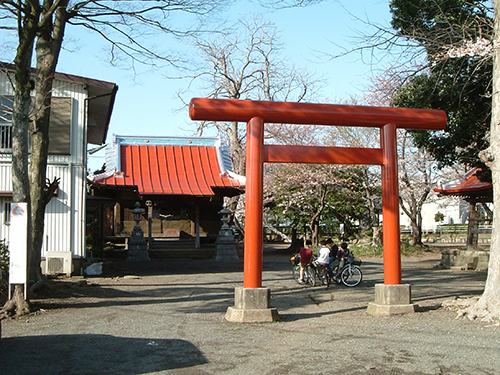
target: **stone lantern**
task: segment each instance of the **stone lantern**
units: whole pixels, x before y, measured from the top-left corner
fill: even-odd
[[[150,260],[148,252],[147,243],[141,225],[139,224],[142,219],[141,216],[145,213],[144,209],[140,207],[140,202],[135,202],[135,208],[131,211],[134,216],[134,220],[136,223],[133,229],[131,237],[128,246],[128,253],[127,260],[131,261],[135,261]]]
[[[221,219],[222,225],[218,234],[216,242],[216,260],[239,260],[237,253],[237,243],[234,237],[234,235],[229,225],[230,217],[232,211],[224,207],[219,213],[222,217]]]

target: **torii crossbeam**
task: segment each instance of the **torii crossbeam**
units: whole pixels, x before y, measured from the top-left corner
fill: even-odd
[[[384,286],[397,286],[401,284],[401,271],[398,182],[397,171],[396,129],[400,128],[420,130],[442,130],[446,125],[447,119],[445,111],[401,108],[279,102],[220,99],[205,99],[195,98],[190,101],[189,112],[191,120],[247,122],[246,182],[245,230],[244,253],[244,288],[236,288],[236,299],[235,308],[229,309],[226,318],[232,321],[251,322],[275,320],[277,315],[273,309],[268,309],[269,290],[262,288],[263,190],[263,163],[268,162],[276,163],[353,164],[382,165],[383,235],[384,257]],[[355,148],[273,145],[264,145],[264,123],[279,123],[312,125],[379,127],[381,136],[380,148]],[[382,292],[376,290],[376,302],[385,302],[389,301],[389,305],[411,305],[409,287],[402,289],[381,286]],[[382,307],[382,311],[399,311],[399,309]],[[271,310],[270,316],[265,310]],[[381,292],[383,297],[377,297]]]

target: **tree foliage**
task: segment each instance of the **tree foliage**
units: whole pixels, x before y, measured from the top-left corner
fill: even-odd
[[[491,111],[491,63],[477,65],[473,59],[465,57],[455,61],[443,62],[440,68],[413,78],[404,86],[400,89],[393,99],[393,106],[404,107],[442,109],[448,114],[448,124],[443,132],[419,131],[413,132],[415,142],[417,146],[425,148],[434,156],[441,166],[449,166],[459,163],[469,167],[481,165],[479,158],[479,152],[489,147],[489,126]]]
[[[391,26],[397,31],[399,36],[409,39],[424,47],[429,58],[435,61],[445,50],[450,50],[451,46],[459,47],[464,45],[466,41],[481,38],[491,39],[492,35],[493,16],[489,0],[418,0],[409,2],[404,0],[392,0],[389,5],[392,16]]]
[[[392,104],[401,107],[408,107],[442,109],[448,114],[448,123],[444,132],[414,131],[415,142],[418,147],[425,147],[438,161],[441,166],[449,166],[458,162],[469,167],[482,165],[477,154],[488,147],[488,134],[491,110],[491,94],[492,62],[491,58],[492,16],[491,10],[487,6],[489,1],[435,0],[420,0],[413,2],[394,0],[389,3],[393,17],[391,23],[399,36],[413,41],[426,51],[426,60],[423,64],[419,73],[408,80],[393,98]]]
[[[355,173],[359,185],[357,192],[363,201],[364,210],[359,212],[359,216],[355,219],[359,221],[359,230],[373,230],[373,243],[378,245],[381,240],[379,224],[379,215],[382,207],[380,167],[376,166],[362,165],[348,170]],[[325,140],[327,144],[339,147],[376,148],[380,147],[379,131],[378,129],[362,127],[328,127],[325,131]],[[368,94],[360,99],[364,103],[369,99],[371,104],[382,105],[378,102],[375,102],[375,96],[383,92],[377,91],[374,87],[370,87],[367,91]],[[346,203],[350,203],[350,198],[347,197]],[[354,198],[355,201],[360,198]]]

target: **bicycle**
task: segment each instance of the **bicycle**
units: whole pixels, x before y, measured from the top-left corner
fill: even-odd
[[[315,277],[324,285],[329,286],[332,280],[332,279],[327,269],[327,265],[319,264],[315,259],[312,263],[312,265],[314,269]]]
[[[318,280],[324,285],[328,286],[333,283],[340,284],[350,287],[354,287],[360,284],[363,276],[360,267],[361,263],[362,263],[360,259],[355,259],[353,255],[349,254],[348,259],[342,269],[338,272],[338,265],[334,270],[332,277],[328,272],[326,266],[318,263],[316,258],[314,256],[310,264],[304,265],[304,281],[312,286],[316,286]],[[298,254],[291,258],[291,261],[294,266],[292,270],[293,276],[297,283],[302,284],[300,281],[300,255]],[[338,277],[335,275],[341,275]]]
[[[304,283],[307,283],[312,286],[316,286],[316,271],[314,265],[312,264],[313,261],[304,266],[304,271],[303,275]],[[296,282],[302,285],[303,284],[300,280],[300,269],[301,271],[300,255],[296,253],[290,260],[294,266],[292,270],[293,276]]]
[[[360,259],[355,259],[353,255],[349,253],[346,263],[343,267],[340,272],[334,272],[335,275],[340,275],[340,277],[335,276],[334,278],[335,282],[339,284],[342,283],[349,287],[354,287],[360,284],[363,276],[360,267],[361,263],[362,263]],[[337,271],[338,265],[336,269]]]

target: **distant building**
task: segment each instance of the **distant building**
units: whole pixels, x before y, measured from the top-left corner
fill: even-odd
[[[440,225],[449,224],[463,224],[467,222],[468,208],[468,203],[459,197],[451,196],[441,197],[436,194],[438,193],[432,192],[428,198],[426,203],[423,204],[422,209],[422,230],[425,232],[435,232]],[[411,229],[411,222],[409,217],[400,208],[400,225],[405,228]],[[439,222],[435,220],[437,214],[443,214],[443,220]]]

